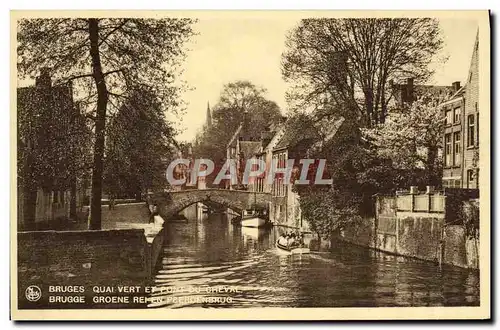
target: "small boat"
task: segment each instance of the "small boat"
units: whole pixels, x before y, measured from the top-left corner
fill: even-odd
[[[267,225],[267,221],[266,217],[267,213],[266,210],[258,210],[256,207],[256,193],[254,190],[254,204],[252,209],[243,211],[240,224],[244,227],[251,227],[256,228],[263,227]]]
[[[260,216],[261,215],[257,212],[251,211],[245,211],[243,217],[241,217],[241,221],[240,222],[241,226],[246,227],[250,227],[257,228],[262,227],[266,225],[266,219]]]
[[[278,242],[276,242],[276,246],[278,250],[280,252],[292,255],[299,254],[308,254],[310,253],[310,249],[306,247],[291,247],[285,246],[281,244]]]

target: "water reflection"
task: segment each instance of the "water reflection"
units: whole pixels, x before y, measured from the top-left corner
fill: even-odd
[[[453,267],[438,267],[431,263],[388,255],[370,250],[340,244],[329,251],[318,251],[306,256],[284,256],[277,253],[274,246],[275,240],[284,229],[276,228],[267,229],[245,228],[233,226],[227,216],[220,214],[212,214],[183,223],[176,222],[167,225],[164,254],[155,279],[157,290],[153,295],[156,299],[150,307],[242,307],[340,307],[373,306],[460,306],[479,304],[479,279],[477,273]],[[238,292],[210,292],[215,286],[227,289],[236,288]],[[222,303],[221,298],[231,298]]]

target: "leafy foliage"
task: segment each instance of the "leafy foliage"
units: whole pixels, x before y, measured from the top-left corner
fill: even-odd
[[[122,103],[138,88],[151,92],[162,106],[164,111],[178,111],[181,107],[178,94],[181,89],[176,78],[179,66],[184,57],[184,45],[193,33],[191,28],[192,20],[167,18],[157,19],[123,18],[56,18],[54,19],[24,19],[18,22],[18,71],[20,78],[34,77],[44,68],[48,68],[57,83],[73,82],[76,98],[88,116],[95,121],[94,131],[95,135],[93,152],[91,212],[89,222],[89,229],[101,229],[101,207],[102,183],[106,126],[106,117],[113,111],[118,111]]]
[[[428,185],[439,185],[441,176],[442,162],[439,156],[442,145],[442,138],[444,131],[444,115],[437,107],[438,102],[430,97],[423,97],[413,103],[409,107],[402,109],[395,109],[390,112],[385,123],[363,131],[368,138],[375,146],[375,151],[380,158],[391,160],[392,168],[410,171],[417,173],[423,170]]]
[[[301,208],[303,216],[308,220],[311,230],[318,234],[324,238],[330,238],[334,233],[338,232],[347,226],[357,222],[361,219],[356,201],[354,201],[349,193],[337,191],[332,187],[321,188],[315,187],[307,187],[302,190],[300,201]]]
[[[166,119],[163,111],[155,96],[150,91],[138,90],[122,106],[116,116],[111,119],[108,128],[108,135],[105,162],[104,180],[106,192],[115,196],[140,198],[142,192],[147,191],[148,188],[165,187],[166,182],[165,173],[169,155],[173,155],[176,143],[173,139],[174,133],[173,127]]]

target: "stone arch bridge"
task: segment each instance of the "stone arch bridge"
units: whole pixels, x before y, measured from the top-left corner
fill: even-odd
[[[205,189],[201,190],[193,189],[187,190],[153,193],[149,198],[149,203],[156,203],[158,206],[158,210],[161,215],[166,218],[172,217],[187,207],[198,202],[204,202],[210,204],[216,204],[226,208],[239,212],[246,209],[250,209],[255,205],[260,208],[268,208],[268,205],[271,200],[271,194],[267,193],[238,190],[216,189]]]

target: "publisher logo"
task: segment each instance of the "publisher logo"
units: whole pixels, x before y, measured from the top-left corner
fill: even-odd
[[[39,300],[41,298],[42,292],[41,294],[41,290],[38,286],[34,285],[28,286],[25,292],[26,299],[31,302],[35,302]]]

